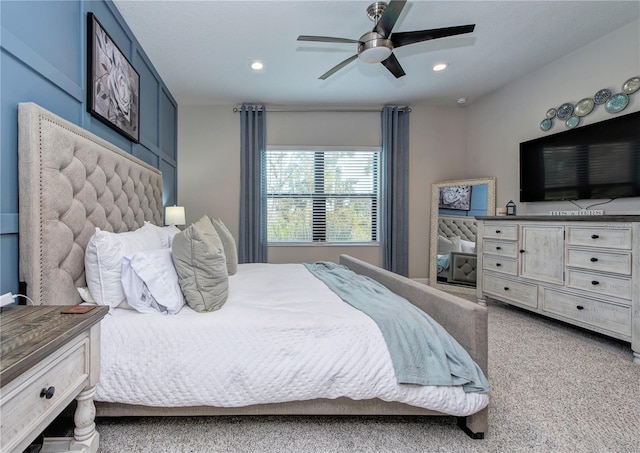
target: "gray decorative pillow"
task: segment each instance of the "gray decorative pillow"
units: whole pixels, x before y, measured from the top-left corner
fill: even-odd
[[[461,238],[457,236],[447,238],[447,237],[440,235],[438,237],[438,249],[437,254],[441,255],[445,255],[451,252],[461,252]]]
[[[228,294],[228,276],[225,257],[222,244],[210,220],[204,218],[174,236],[172,244],[172,257],[179,279],[179,283],[188,305],[197,312],[207,312],[219,309],[226,302]]]
[[[233,275],[237,272],[238,256],[236,242],[234,238],[225,225],[220,219],[212,219],[212,222],[222,242],[226,258],[227,271],[229,275]]]

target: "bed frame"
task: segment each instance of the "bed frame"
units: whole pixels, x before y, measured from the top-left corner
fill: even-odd
[[[120,232],[134,230],[147,221],[162,225],[162,176],[158,170],[100,138],[32,103],[19,104],[20,275],[30,298],[37,304],[61,305],[76,304],[81,301],[76,288],[86,286],[84,271],[84,250],[96,227],[109,231]],[[487,375],[487,309],[475,303],[429,287],[343,254],[339,261],[354,271],[373,278],[423,310],[443,326],[465,349]],[[96,403],[97,416],[161,416],[236,415],[446,415],[441,413],[400,403],[388,402],[377,399],[357,401],[346,398],[332,400],[322,399],[232,408],[202,407],[161,408],[112,403]],[[458,418],[458,424],[473,438],[483,438],[488,428],[488,407],[472,415]]]

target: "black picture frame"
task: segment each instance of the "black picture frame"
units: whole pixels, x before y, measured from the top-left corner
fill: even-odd
[[[439,199],[439,208],[455,210],[469,211],[471,207],[471,203],[472,185],[459,185],[461,186],[442,187],[440,188]]]
[[[87,111],[95,118],[135,143],[139,143],[140,105],[140,78],[138,73],[112,39],[93,13],[88,13],[87,24]]]

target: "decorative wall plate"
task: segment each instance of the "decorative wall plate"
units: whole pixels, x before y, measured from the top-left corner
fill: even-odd
[[[579,116],[574,115],[567,119],[566,123],[566,127],[570,129],[575,127],[579,124],[580,120]]]
[[[563,103],[558,109],[556,114],[558,119],[563,120],[563,121],[567,119],[573,114],[574,108],[573,104],[569,103]]]
[[[640,77],[632,77],[623,84],[622,89],[623,93],[627,94],[631,94],[639,90],[640,88]]]
[[[611,96],[611,90],[607,89],[600,89],[594,96],[594,100],[595,104],[599,105],[603,104],[608,101]]]
[[[547,112],[546,114],[546,118],[551,119],[555,117],[557,112],[558,111],[554,108],[550,108]]]
[[[592,98],[585,98],[578,102],[575,107],[574,113],[579,117],[584,116],[588,114],[594,109],[595,103]]]
[[[540,124],[540,129],[544,131],[548,131],[551,128],[552,124],[552,120],[549,118],[545,118]]]
[[[610,98],[606,103],[605,108],[609,113],[617,113],[625,109],[629,102],[629,96],[624,93],[617,93]]]

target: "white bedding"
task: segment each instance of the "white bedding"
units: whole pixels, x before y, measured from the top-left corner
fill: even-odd
[[[302,264],[242,264],[236,274],[229,277],[229,297],[222,309],[209,313],[198,313],[186,306],[175,316],[144,314],[118,308],[102,321],[101,348],[101,373],[95,397],[96,401],[113,402],[162,407],[197,406],[238,407],[248,405],[345,396],[355,400],[377,398],[387,401],[397,401],[457,416],[471,415],[488,404],[487,394],[466,393],[459,387],[397,385],[390,356],[381,333],[373,320],[341,300],[323,283],[311,275]]]

